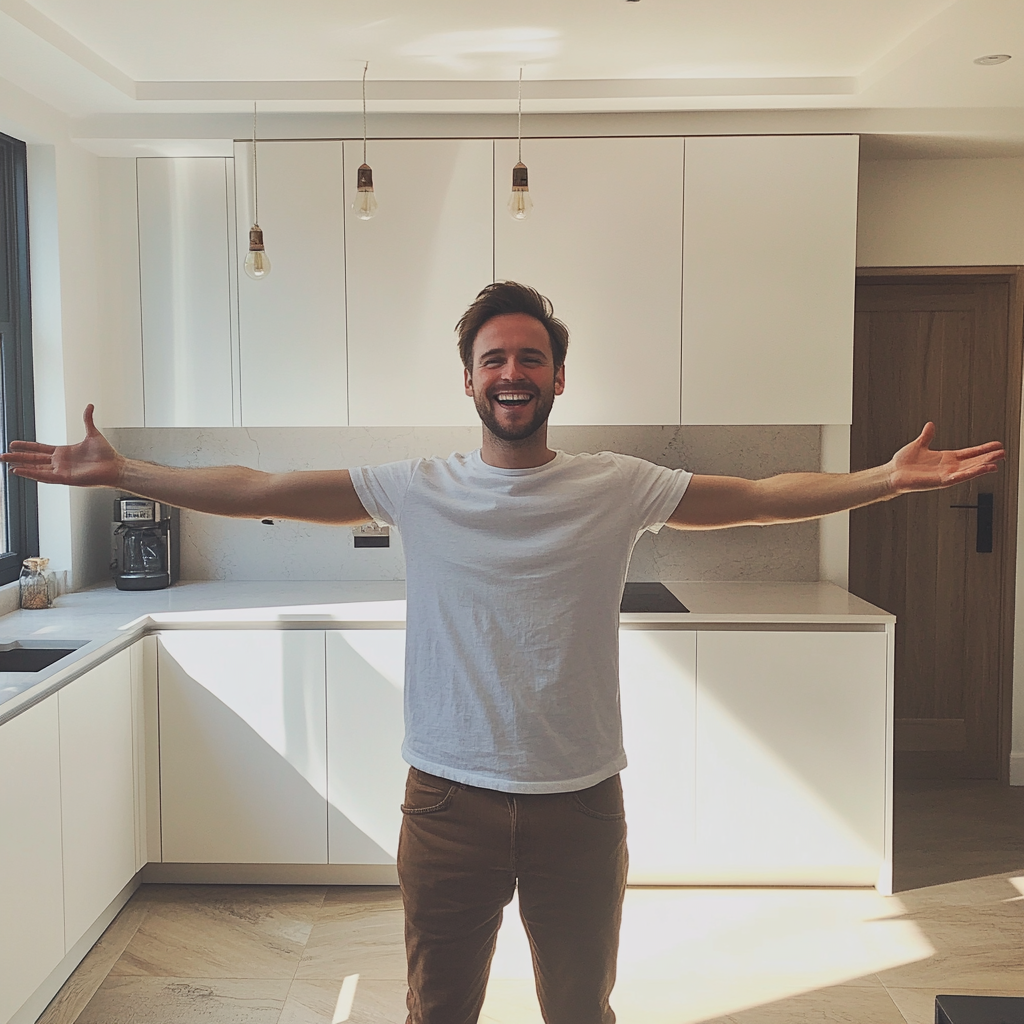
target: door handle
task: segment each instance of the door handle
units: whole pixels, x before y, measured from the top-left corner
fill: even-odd
[[[976,553],[992,553],[993,547],[994,495],[990,493],[978,493],[976,505],[953,504],[949,508],[970,509],[977,510]]]

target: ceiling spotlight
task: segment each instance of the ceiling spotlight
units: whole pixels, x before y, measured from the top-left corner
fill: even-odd
[[[1011,55],[1005,54],[994,54],[978,57],[973,62],[978,65],[987,66],[996,65],[1004,63],[1011,59]]]

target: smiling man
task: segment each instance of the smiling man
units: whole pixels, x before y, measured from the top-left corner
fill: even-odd
[[[483,424],[482,446],[474,452],[339,471],[268,474],[240,467],[177,469],[126,459],[105,442],[86,408],[86,439],[69,447],[16,441],[4,458],[15,474],[44,482],[113,488],[218,515],[353,524],[375,519],[400,529],[406,550],[408,610],[404,756],[410,765],[398,859],[406,919],[411,1024],[471,1024],[478,1019],[501,915],[516,890],[532,949],[539,997],[547,1024],[608,1024],[628,855],[619,773],[625,766],[618,705],[618,606],[633,545],[643,532],[662,528],[699,529],[799,521],[895,497],[906,492],[952,486],[996,470],[1005,453],[998,441],[955,452],[931,452],[932,424],[883,466],[853,474],[794,473],[756,481],[675,471],[619,454],[570,455],[547,447],[547,422],[554,400],[564,389],[568,332],[544,297],[526,286],[506,281],[485,287],[457,326],[467,390]]]

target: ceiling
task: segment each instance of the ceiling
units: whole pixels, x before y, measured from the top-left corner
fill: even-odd
[[[1024,0],[528,0],[501,4],[488,0],[191,0],[0,0],[0,76],[76,119],[115,115],[225,114],[249,109],[256,98],[265,112],[353,112],[359,109],[361,73],[368,60],[367,95],[371,111],[395,113],[506,113],[515,109],[517,76],[522,67],[524,110],[535,113],[785,110],[984,111],[999,124],[1000,145],[1024,135],[1024,51]],[[981,67],[973,59],[991,53],[1011,53],[1013,59],[997,66]]]

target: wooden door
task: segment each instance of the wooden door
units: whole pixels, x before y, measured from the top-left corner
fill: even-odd
[[[896,614],[895,695],[896,773],[921,777],[997,778],[1005,775],[1012,641],[1012,596],[1016,522],[1016,446],[1020,385],[1018,328],[1011,329],[1011,311],[1017,307],[1014,277],[978,276],[863,280],[857,287],[855,327],[854,412],[851,445],[851,470],[882,464],[930,420],[936,422],[935,448],[960,448],[996,438],[1006,442],[1011,457],[1001,472],[950,490],[911,495],[852,512],[850,526],[850,590]],[[991,552],[979,551],[978,503],[990,494],[994,512]]]

